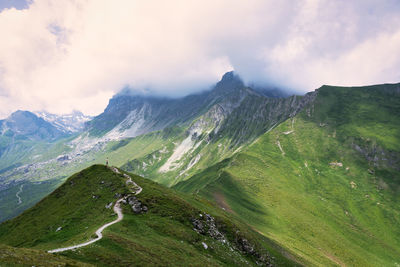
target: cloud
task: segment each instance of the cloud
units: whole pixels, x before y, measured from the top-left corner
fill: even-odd
[[[230,0],[183,0],[159,1],[120,0],[116,1],[100,0],[42,0],[31,2],[27,9],[19,10],[11,8],[3,9],[0,16],[0,118],[17,109],[37,110],[42,109],[57,113],[64,113],[76,109],[92,115],[102,111],[113,94],[128,86],[137,90],[161,95],[178,96],[206,89],[218,80],[224,72],[234,69],[247,81],[286,87],[301,92],[312,90],[323,84],[358,85],[400,81],[400,4],[395,0],[374,1],[370,0],[349,1],[307,0],[302,1]]]

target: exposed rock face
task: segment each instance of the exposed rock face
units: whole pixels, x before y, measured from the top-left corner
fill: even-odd
[[[256,251],[255,247],[246,239],[242,237],[238,236],[237,235],[235,242],[238,248],[238,249],[246,254],[254,256],[256,258],[256,262],[258,265],[273,266],[274,266],[273,261],[274,258],[269,256],[268,254],[262,254]]]
[[[215,221],[215,218],[208,214],[200,214],[200,219],[193,219],[192,221],[194,228],[194,230],[200,234],[207,235],[223,243],[227,242],[226,238],[223,233],[219,231]]]
[[[139,200],[134,196],[130,196],[127,198],[127,202],[131,207],[133,212],[136,214],[144,213],[148,211],[148,210],[147,206],[143,205],[142,204],[140,200]]]
[[[234,144],[238,145],[252,140],[289,118],[293,117],[308,105],[314,101],[317,95],[318,91],[309,93],[304,96],[293,96],[285,98],[269,98],[259,94],[250,88],[245,87],[232,93],[230,97],[225,99],[220,103],[216,103],[220,107],[214,110],[213,118],[219,118],[215,120],[217,126],[210,134],[210,140],[218,141],[219,136],[229,137],[233,139]]]
[[[162,97],[150,97],[139,95],[133,95],[129,92],[122,92],[112,98],[104,112],[85,125],[92,134],[102,134],[107,132],[122,123],[124,127],[120,131],[131,128],[134,124],[136,128],[135,135],[143,134],[148,132],[162,129],[169,126],[187,121],[193,118],[200,110],[205,100],[205,94],[193,95],[177,99],[173,99]],[[127,120],[128,117],[132,117],[134,113],[144,121],[137,126],[137,119],[131,120]]]
[[[236,231],[234,238],[230,243],[225,234],[220,228],[224,228],[218,225],[218,223],[214,217],[210,215],[205,213],[201,213],[198,218],[193,218],[192,221],[193,226],[193,230],[200,234],[210,237],[226,245],[231,246],[231,248],[238,250],[243,254],[250,255],[254,257],[258,265],[267,266],[274,266],[273,261],[273,257],[270,257],[268,253],[262,253],[257,250],[253,244],[245,238],[241,236],[240,232]],[[203,243],[203,247],[206,248],[204,241]]]
[[[70,160],[70,157],[67,155],[61,155],[57,157],[57,161],[62,162],[62,161],[66,161]]]
[[[69,133],[80,132],[84,127],[84,123],[92,119],[92,117],[90,116],[85,115],[78,111],[74,111],[70,114],[58,115],[49,113],[45,111],[38,111],[40,112],[35,112],[35,115],[42,118],[46,121],[50,123],[59,130],[65,133]]]
[[[367,143],[363,145],[353,142],[351,145],[353,149],[360,153],[363,157],[375,167],[387,167],[392,168],[400,172],[400,154],[395,151],[387,151],[381,147],[376,144],[369,144]]]

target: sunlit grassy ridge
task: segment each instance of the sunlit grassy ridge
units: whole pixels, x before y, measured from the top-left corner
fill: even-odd
[[[216,165],[182,183],[178,184],[175,188],[188,192],[198,193],[218,202],[222,195],[232,212],[269,237],[303,258],[306,264],[316,265],[394,266],[400,263],[400,198],[399,194],[400,182],[399,166],[400,114],[400,101],[398,85],[384,85],[361,88],[322,87],[319,91],[317,99],[296,117],[287,121],[264,135],[248,148],[230,159]]]
[[[238,242],[244,238],[249,241],[257,252],[274,258],[275,263],[281,265],[295,265],[282,255],[283,250],[274,243],[248,228],[243,222],[231,218],[229,214],[200,197],[189,196],[161,186],[149,180],[130,174],[135,182],[144,189],[137,197],[149,208],[148,213],[134,214],[128,205],[123,206],[124,220],[104,230],[104,238],[89,246],[73,251],[64,252],[57,259],[62,263],[77,261],[100,266],[163,266],[167,265],[194,266],[211,266],[256,265],[256,256],[236,249]],[[74,245],[90,239],[97,228],[107,222],[114,220],[116,216],[106,205],[111,202],[115,203],[119,196],[115,197],[115,194],[127,194],[129,191],[125,184],[126,178],[121,174],[117,174],[103,165],[94,165],[72,176],[60,187],[33,207],[15,218],[0,225],[0,243],[17,248],[6,247],[18,256],[5,259],[0,258],[0,263],[18,263],[18,257],[28,253],[33,265],[56,260],[53,255],[46,256],[42,251],[45,250]],[[193,230],[192,218],[199,218],[200,213],[213,215],[219,227],[225,233],[228,243],[224,244],[208,235],[202,235]],[[208,249],[204,248],[202,242],[207,243]]]

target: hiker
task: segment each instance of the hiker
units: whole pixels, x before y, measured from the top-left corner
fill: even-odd
[[[106,166],[108,166],[109,162],[107,157],[106,162]]]

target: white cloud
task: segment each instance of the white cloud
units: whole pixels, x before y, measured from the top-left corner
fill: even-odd
[[[0,118],[17,109],[37,110],[44,109],[58,113],[79,109],[86,113],[95,114],[103,110],[111,96],[127,85],[140,90],[149,89],[152,93],[176,96],[206,88],[218,80],[224,72],[235,69],[248,81],[271,83],[301,91],[311,90],[323,84],[355,85],[400,81],[400,4],[394,0],[378,1],[368,0],[352,1],[304,0],[300,1],[232,0],[180,0],[160,1],[118,0],[41,0],[34,2],[25,10],[4,9],[0,14]]]

